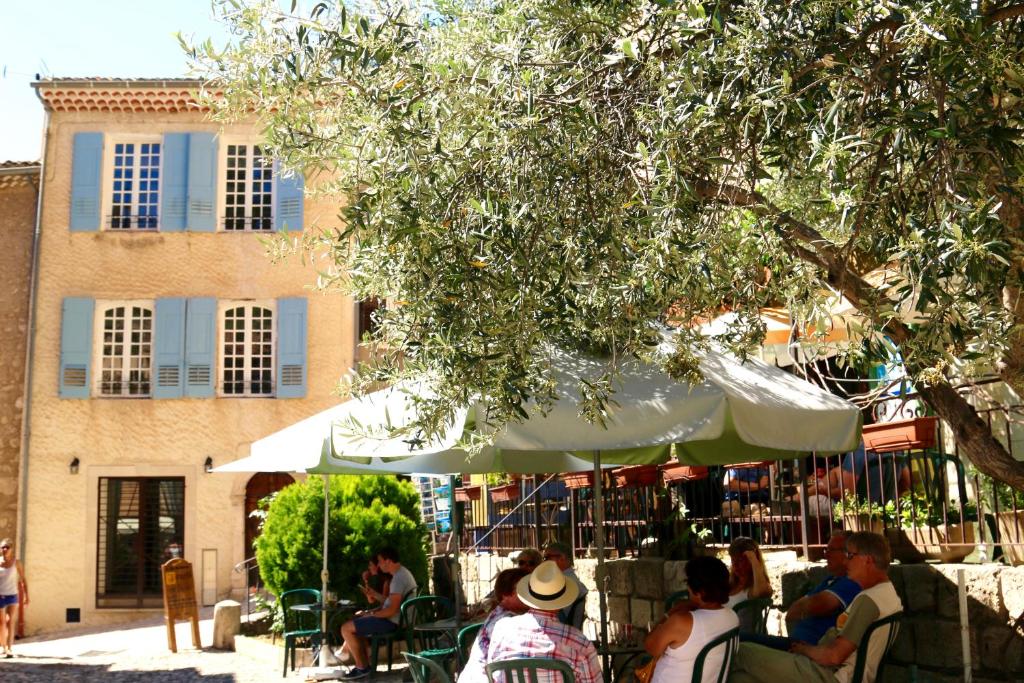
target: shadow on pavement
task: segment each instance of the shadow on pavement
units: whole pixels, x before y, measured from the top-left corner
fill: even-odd
[[[121,670],[111,671],[108,665],[75,664],[71,663],[41,664],[13,661],[2,661],[0,665],[0,675],[6,683],[13,681],[51,681],[55,683],[62,683],[66,681],[99,681],[118,683],[136,683],[142,681],[185,683],[201,681],[205,683],[235,683],[236,677],[232,674],[203,674],[193,668],[178,669],[165,671],[141,670]]]

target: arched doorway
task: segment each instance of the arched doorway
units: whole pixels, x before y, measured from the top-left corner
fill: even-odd
[[[269,473],[258,473],[252,476],[246,485],[244,510],[245,518],[245,560],[254,557],[254,543],[259,534],[260,520],[250,514],[257,509],[260,500],[294,482],[294,478],[286,473],[273,472]],[[255,586],[258,579],[258,570],[254,563],[250,563],[249,568],[250,573],[249,586]]]

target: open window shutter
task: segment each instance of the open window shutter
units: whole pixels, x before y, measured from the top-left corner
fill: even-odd
[[[277,398],[300,398],[306,396],[307,374],[306,352],[307,348],[307,300],[303,298],[286,298],[277,300],[278,326],[277,389]]]
[[[188,194],[189,133],[169,133],[164,135],[163,148],[161,200],[160,221],[160,231],[177,232],[184,231],[186,227]]]
[[[179,398],[183,397],[184,374],[185,332],[186,300],[182,298],[162,298],[156,300],[155,311],[156,318],[154,342],[155,354],[155,382],[153,392],[153,399],[171,398]]]
[[[189,137],[188,162],[188,193],[187,226],[189,231],[213,232],[216,225],[216,190],[217,174],[216,170],[217,158],[217,141],[213,133],[191,133]]]
[[[301,231],[303,227],[304,181],[302,174],[297,172],[287,177],[280,175],[280,166],[275,162],[274,176],[276,180],[275,195],[274,220],[275,230]]]
[[[103,134],[93,132],[75,134],[73,144],[70,220],[69,225],[71,231],[98,231],[100,223],[100,207]]]
[[[89,398],[90,371],[95,303],[92,298],[69,297],[63,300],[62,313],[59,394],[63,398]]]
[[[185,337],[185,395],[189,397],[208,398],[214,396],[215,336],[216,332],[216,300],[212,298],[193,298],[188,300]]]

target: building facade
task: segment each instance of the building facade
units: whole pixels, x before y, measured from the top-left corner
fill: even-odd
[[[0,358],[0,537],[17,538],[18,486],[24,404],[28,317],[32,276],[33,237],[35,229],[40,167],[38,162],[0,162],[0,231],[4,246],[0,253],[0,340],[4,353]]]
[[[211,473],[210,469],[247,454],[249,443],[338,402],[332,389],[353,362],[358,312],[350,299],[314,292],[315,265],[296,257],[272,263],[264,239],[332,225],[339,206],[306,200],[303,177],[283,173],[264,153],[251,124],[221,126],[207,121],[192,95],[201,84],[194,81],[85,80],[54,79],[34,84],[47,111],[33,359],[29,368],[32,391],[26,470],[21,491],[25,533],[20,545],[34,596],[27,619],[29,633],[75,624],[94,625],[127,620],[162,607],[159,565],[177,555],[193,563],[200,605],[243,594],[245,574],[232,569],[252,554],[246,514],[255,499],[289,480],[280,476]]]

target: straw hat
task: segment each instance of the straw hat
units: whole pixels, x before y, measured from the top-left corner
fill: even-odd
[[[544,561],[532,573],[522,578],[517,585],[517,593],[521,601],[528,606],[539,610],[556,611],[569,606],[575,601],[579,593],[579,584],[574,580],[567,580],[565,576],[554,561]]]

